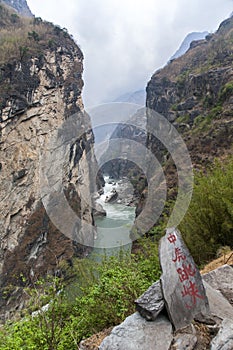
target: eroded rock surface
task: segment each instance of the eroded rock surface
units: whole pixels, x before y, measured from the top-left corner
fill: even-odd
[[[94,237],[91,193],[95,192],[95,182],[92,177],[95,165],[95,159],[92,147],[94,140],[88,115],[83,112],[81,93],[83,84],[82,77],[82,67],[83,56],[81,51],[71,38],[66,35],[61,44],[47,49],[38,56],[28,57],[21,61],[14,60],[2,67],[0,86],[2,92],[0,108],[0,157],[1,161],[0,174],[0,238],[1,242],[0,251],[0,305],[4,316],[4,305],[14,303],[20,308],[19,298],[8,299],[17,291],[18,296],[21,288],[32,283],[39,277],[49,273],[56,273],[59,269],[59,262],[65,260],[70,264],[73,257],[86,255],[89,248],[80,244],[76,239],[76,235],[81,233],[85,242],[92,244]],[[73,213],[81,219],[80,223],[68,237],[54,225],[44,207],[42,200],[41,187],[46,188],[46,184],[55,186],[59,173],[62,178],[62,193]],[[77,117],[76,124],[79,135],[64,146],[65,158],[61,159],[61,153],[51,147],[51,139],[56,131],[58,136],[61,127],[74,113]],[[44,174],[41,165],[46,165],[50,173]],[[56,205],[57,198],[54,193],[51,204]],[[63,225],[68,227],[69,221],[63,219]],[[43,163],[45,155],[48,161]],[[9,85],[9,89],[4,88]]]
[[[151,349],[156,350],[168,350],[170,347],[172,339],[172,327],[169,321],[163,316],[159,316],[156,321],[148,322],[144,319],[137,313],[135,313],[127,318],[121,325],[114,327],[110,335],[104,339],[99,348],[99,350],[147,350]]]
[[[224,319],[222,323],[219,331],[216,337],[212,340],[211,345],[211,350],[232,350],[233,348],[233,323],[232,319]]]
[[[202,276],[204,280],[205,281],[213,288],[219,291],[227,298],[229,302],[233,305],[233,268],[229,265],[224,265]]]
[[[204,285],[206,290],[206,294],[209,302],[210,310],[210,311],[212,315],[217,317],[220,319],[229,318],[233,317],[233,308],[226,298],[218,291],[210,286],[207,282],[204,281]]]

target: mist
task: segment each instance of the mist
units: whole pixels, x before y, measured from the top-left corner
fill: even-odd
[[[83,95],[85,106],[92,106],[104,102],[112,101],[119,96],[129,91],[135,91],[139,89],[145,89],[147,83],[153,73],[159,68],[165,65],[188,33],[195,31],[207,31],[212,32],[216,30],[221,22],[231,14],[233,5],[233,0],[143,0],[77,0],[69,0],[65,2],[61,0],[50,0],[43,4],[41,0],[28,0],[28,4],[35,15],[59,25],[68,29],[84,53],[84,90]]]

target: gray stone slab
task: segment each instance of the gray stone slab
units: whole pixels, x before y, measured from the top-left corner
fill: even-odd
[[[209,303],[210,311],[211,314],[222,320],[226,318],[233,319],[233,308],[226,298],[218,291],[211,287],[207,282],[203,281],[208,299]]]
[[[170,347],[173,338],[172,333],[172,326],[168,319],[164,316],[160,315],[158,317],[155,321],[148,322],[137,313],[135,313],[127,318],[124,322],[118,326],[114,327],[110,335],[104,339],[99,348],[99,350],[168,350]]]
[[[212,340],[211,345],[211,350],[233,350],[233,320],[231,319],[224,319],[222,323],[219,331],[216,337]]]
[[[147,320],[155,320],[164,307],[164,301],[162,293],[160,280],[156,282],[148,289],[148,290],[135,301],[136,307],[136,309],[140,314],[143,317]]]
[[[228,265],[224,265],[210,272],[203,275],[202,278],[211,286],[215,289],[220,291],[228,300],[232,305],[233,303],[233,268]]]
[[[199,314],[205,315],[209,313],[209,308],[208,301],[200,273],[192,257],[181,236],[180,232],[176,229],[168,229],[165,236],[161,239],[159,248],[160,262],[162,270],[161,283],[165,304],[169,317],[176,330],[186,326]]]

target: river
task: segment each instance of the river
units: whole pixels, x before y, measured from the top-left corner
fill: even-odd
[[[93,250],[86,259],[89,259],[93,261],[100,262],[105,255],[112,256],[116,255],[123,250],[130,253],[131,249],[132,243],[129,237],[131,226],[132,228],[135,218],[135,207],[131,207],[126,205],[115,203],[105,203],[105,198],[110,195],[113,188],[118,189],[121,185],[121,181],[110,180],[108,176],[105,176],[105,182],[104,193],[96,201],[102,205],[106,212],[106,217],[95,218],[95,222],[97,229],[97,236]],[[68,298],[75,298],[80,292],[80,286],[82,286],[82,281],[78,279],[66,287]]]
[[[108,255],[114,255],[122,249],[127,250],[131,250],[131,241],[129,236],[131,227],[132,227],[135,219],[135,207],[125,206],[127,205],[116,203],[106,203],[105,200],[107,196],[110,196],[112,190],[114,189],[118,190],[121,185],[121,181],[115,181],[111,179],[107,176],[105,176],[105,183],[104,192],[97,201],[103,207],[106,212],[106,217],[96,218],[95,222],[97,227],[97,239],[95,240],[95,244],[93,254],[100,254],[104,253]]]

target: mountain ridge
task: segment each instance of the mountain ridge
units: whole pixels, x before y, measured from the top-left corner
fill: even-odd
[[[186,53],[190,47],[191,43],[194,41],[203,40],[209,33],[206,31],[202,32],[193,32],[186,35],[180,46],[175,53],[171,56],[170,60],[176,59],[177,58]]]

